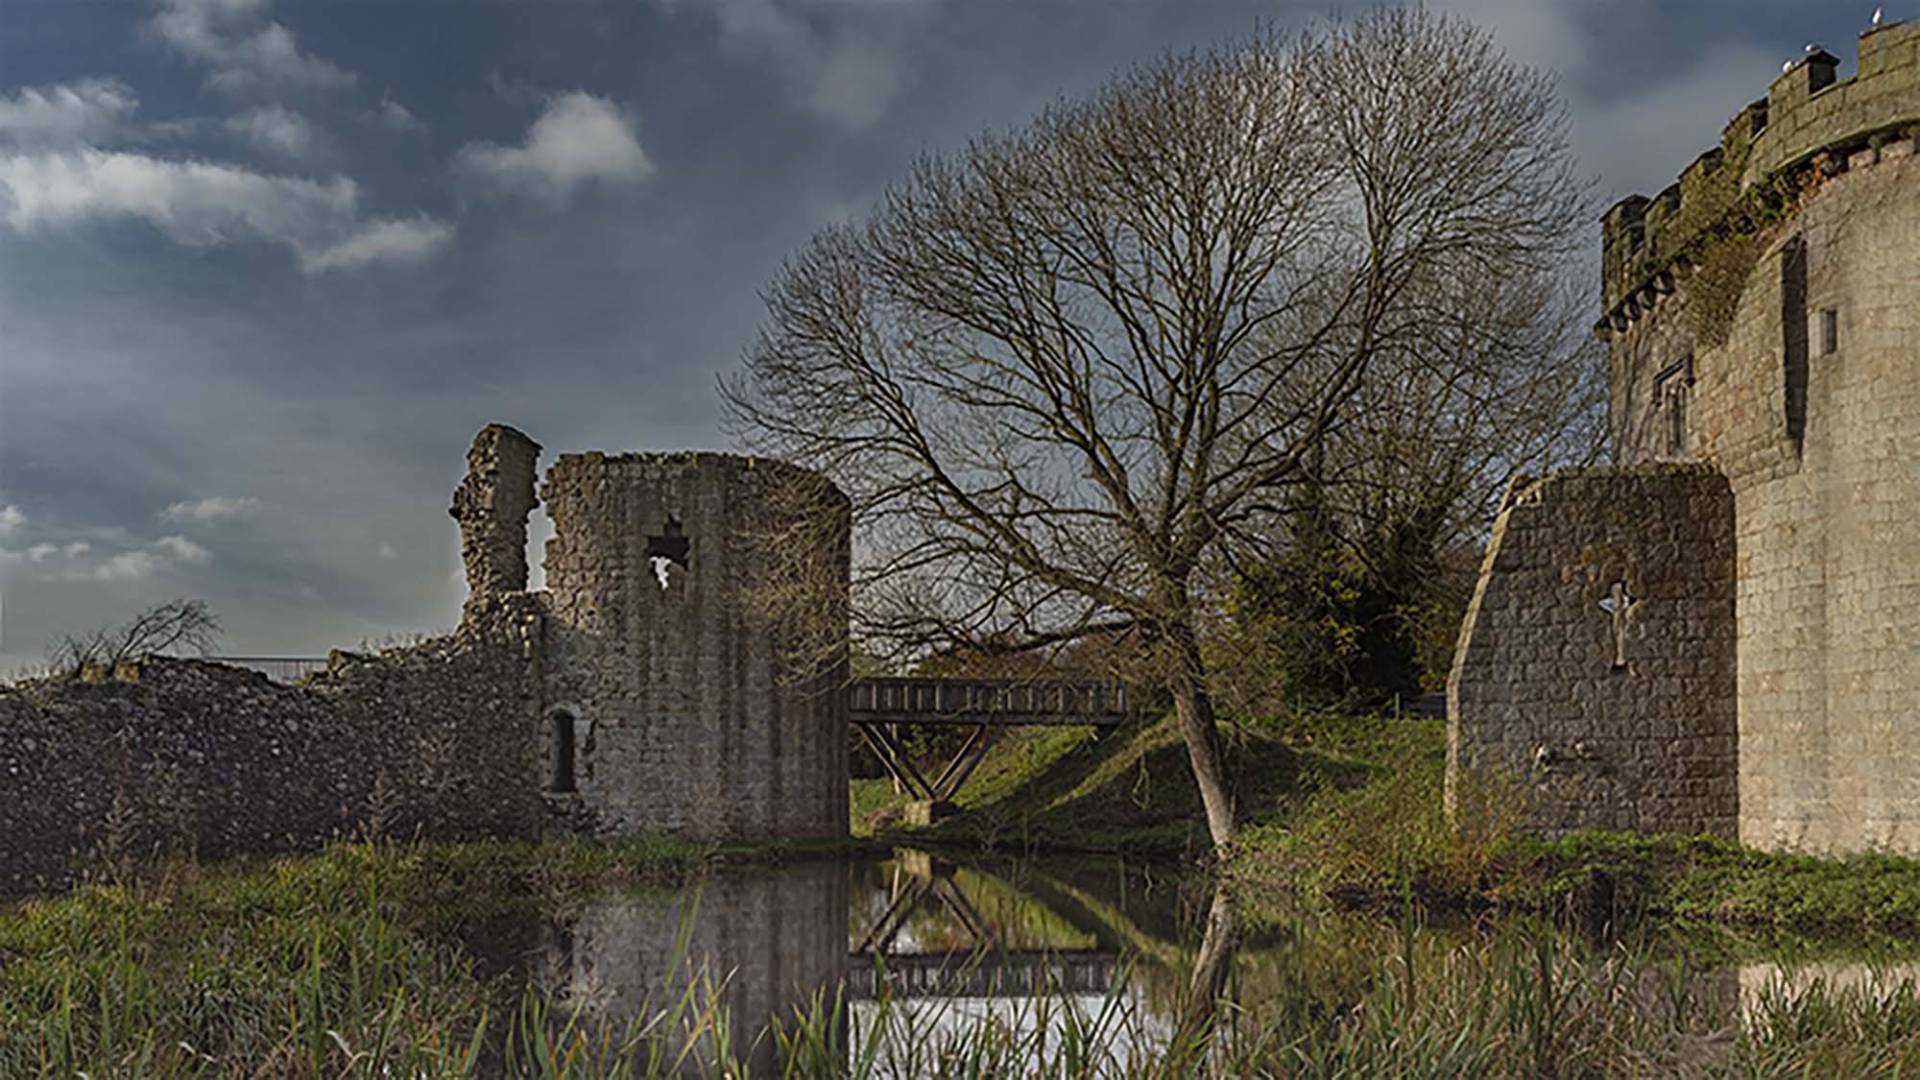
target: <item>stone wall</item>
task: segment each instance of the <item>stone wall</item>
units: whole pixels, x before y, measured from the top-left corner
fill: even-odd
[[[550,618],[546,688],[548,707],[574,719],[579,766],[576,793],[551,797],[593,831],[664,829],[737,839],[844,836],[847,825],[844,659],[812,674],[789,665],[778,633],[754,611],[754,589],[766,582],[777,553],[769,548],[779,503],[794,485],[818,480],[809,473],[773,461],[704,453],[604,455],[563,455],[548,473],[542,493],[556,526],[545,560]],[[820,553],[845,581],[845,526],[819,534],[834,550]],[[823,512],[845,520],[847,504],[837,497]]]
[[[1920,662],[1920,389],[1920,159],[1907,139],[1888,139],[1830,162],[1814,176],[1796,211],[1763,234],[1725,345],[1706,348],[1691,335],[1686,282],[1612,337],[1616,437],[1624,461],[1663,458],[1660,373],[1687,364],[1693,377],[1684,417],[1688,456],[1713,464],[1730,479],[1737,510],[1741,838],[1754,845],[1829,850],[1873,848],[1920,851]]]
[[[477,434],[468,452],[468,472],[454,494],[449,512],[460,525],[462,553],[470,601],[527,589],[528,516],[538,504],[535,495],[535,470],[540,447],[523,433],[500,424],[489,424]]]
[[[1734,547],[1732,500],[1724,477],[1703,466],[1663,465],[1572,471],[1514,485],[1494,526],[1481,576],[1463,626],[1449,685],[1449,806],[1457,809],[1477,792],[1516,787],[1524,793],[1528,827],[1546,834],[1589,828],[1734,835],[1738,810],[1734,689]]]
[[[185,852],[204,858],[314,850],[336,837],[369,833],[449,839],[538,835],[544,809],[526,777],[532,770],[527,733],[532,727],[526,611],[504,606],[446,638],[372,658],[337,655],[333,671],[305,686],[286,686],[251,671],[208,662],[158,657],[128,663],[96,680],[49,680],[0,689],[0,894],[59,888],[92,865]]]

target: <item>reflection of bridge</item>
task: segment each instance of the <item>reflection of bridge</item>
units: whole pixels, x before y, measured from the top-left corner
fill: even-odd
[[[917,798],[939,804],[950,801],[984,757],[1000,730],[1011,726],[1116,726],[1128,715],[1128,695],[1124,685],[1104,682],[1049,680],[1036,681],[881,677],[855,680],[848,688],[848,718],[893,778]],[[931,780],[912,763],[895,731],[900,726],[971,726],[964,744],[940,773]]]
[[[1026,997],[1048,992],[1104,993],[1112,987],[1120,966],[1121,951],[1104,945],[1062,949],[1004,948],[1000,929],[982,916],[953,873],[953,868],[922,852],[897,851],[893,893],[889,905],[852,951],[847,975],[848,997],[856,999],[879,997],[883,985],[893,997]],[[935,907],[966,933],[972,949],[931,952],[892,953],[891,949],[915,912]]]
[[[1118,950],[983,952],[970,956],[963,954],[857,955],[850,958],[846,989],[850,1000],[880,997],[883,977],[888,994],[896,998],[961,996],[972,997],[1033,997],[1045,993],[1104,994],[1112,987],[1121,963]]]

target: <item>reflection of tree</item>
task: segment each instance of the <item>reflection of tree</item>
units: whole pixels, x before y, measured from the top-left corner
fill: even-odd
[[[1204,936],[1194,959],[1185,1000],[1178,1012],[1178,1024],[1170,1049],[1170,1072],[1185,1073],[1206,1049],[1223,1005],[1227,1004],[1229,981],[1239,937],[1239,922],[1226,888],[1216,888],[1209,910]]]

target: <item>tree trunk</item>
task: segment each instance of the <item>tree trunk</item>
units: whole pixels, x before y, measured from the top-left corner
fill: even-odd
[[[1188,751],[1191,767],[1206,813],[1210,835],[1216,851],[1222,851],[1235,837],[1235,806],[1226,771],[1224,754],[1198,643],[1190,627],[1183,626],[1173,629],[1170,644],[1174,652],[1169,670],[1169,688],[1174,701],[1178,724]]]

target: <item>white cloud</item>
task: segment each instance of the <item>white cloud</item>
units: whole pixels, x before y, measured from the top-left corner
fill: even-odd
[[[91,545],[85,541],[76,541],[63,546],[51,543],[39,543],[28,548],[25,553],[29,560],[36,563],[43,562],[57,555],[61,555],[70,560],[91,551]]]
[[[254,497],[213,496],[194,501],[183,501],[174,503],[161,512],[160,517],[164,520],[178,522],[203,522],[251,516],[259,511],[263,504]]]
[[[168,565],[168,560],[157,554],[147,551],[130,551],[113,556],[102,563],[93,570],[91,578],[101,581],[131,580],[149,577]]]
[[[451,225],[421,217],[407,220],[388,220],[371,223],[360,231],[331,246],[302,254],[302,264],[310,273],[340,269],[376,262],[405,262],[418,261],[431,257],[451,241],[455,231]]]
[[[388,98],[383,100],[372,114],[374,121],[392,132],[403,133],[424,129],[424,125],[403,105]]]
[[[565,202],[581,185],[595,181],[611,185],[633,185],[648,176],[654,168],[637,140],[633,119],[609,100],[578,91],[552,97],[519,146],[504,146],[483,142],[469,143],[456,156],[456,169],[501,190],[528,195],[556,206]]]
[[[270,105],[249,110],[230,118],[226,125],[229,131],[261,150],[287,157],[300,158],[314,153],[321,141],[320,130],[303,116],[279,105]]]
[[[211,553],[204,547],[183,536],[171,535],[155,540],[153,548],[180,562],[195,563],[205,563],[211,560]]]
[[[263,173],[237,166],[210,162],[164,160],[140,154],[87,149],[68,153],[0,154],[0,219],[19,232],[104,219],[132,218],[148,222],[179,244],[198,247],[231,245],[256,240],[280,244],[294,250],[306,271],[315,272],[392,258],[416,258],[443,243],[452,230],[444,225],[434,244],[421,244],[422,235],[431,230],[424,218],[407,222],[363,221],[358,214],[358,186],[345,176],[322,181]],[[411,247],[382,231],[389,225],[404,226],[400,234],[414,238]]]
[[[245,92],[275,87],[330,89],[353,85],[356,76],[331,62],[300,50],[293,34],[284,25],[267,17],[267,0],[162,0],[161,11],[151,20],[151,30],[181,54],[210,68],[207,84],[226,91]]]
[[[397,551],[391,543],[382,541],[379,545],[377,551],[378,557],[384,560],[397,560],[399,556]]]
[[[0,507],[0,536],[6,536],[11,534],[27,521],[24,513],[11,503]]]
[[[0,95],[0,139],[22,147],[58,147],[97,142],[113,134],[137,107],[138,99],[130,87],[114,79],[85,79],[73,83],[21,88],[10,95]]]
[[[77,580],[118,581],[148,578],[181,564],[204,564],[212,561],[212,552],[184,536],[170,535],[154,541],[144,549],[128,550],[109,557],[88,571],[72,569],[55,576],[49,580]]]

